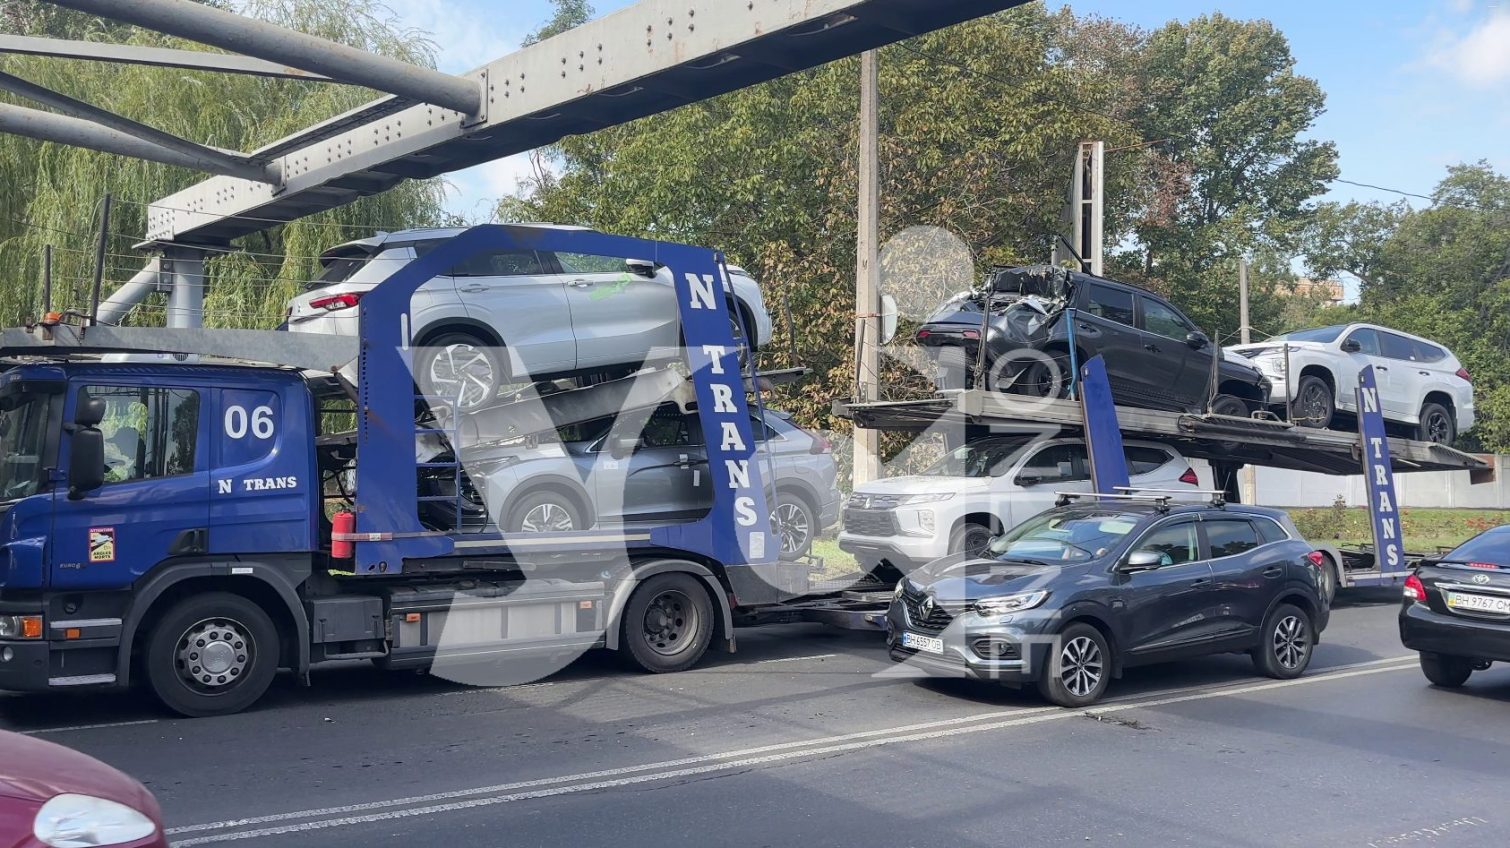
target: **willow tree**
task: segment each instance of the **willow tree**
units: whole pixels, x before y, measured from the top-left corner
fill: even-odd
[[[8,326],[38,313],[43,245],[54,245],[54,307],[87,307],[100,202],[107,191],[115,197],[105,274],[105,294],[141,267],[148,256],[132,248],[144,231],[147,203],[197,182],[204,176],[184,169],[0,134],[0,267],[7,276],[0,285],[0,319]],[[0,63],[4,71],[202,144],[251,151],[375,98],[376,92],[350,86],[174,69],[7,55]],[[241,239],[207,263],[206,324],[220,326],[267,327],[279,322],[286,299],[319,274],[317,257],[324,248],[380,230],[438,223],[443,186],[437,181],[403,183],[388,192],[287,225],[279,225]],[[385,8],[370,0],[250,0],[235,6],[242,13],[377,53],[434,67],[434,47],[423,35],[400,27]],[[200,45],[40,4],[11,2],[0,5],[0,32],[185,49],[205,49]],[[148,303],[133,312],[133,323],[161,323],[162,304]],[[5,96],[7,102],[38,108],[25,100]]]

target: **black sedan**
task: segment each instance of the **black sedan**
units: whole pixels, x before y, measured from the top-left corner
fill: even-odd
[[[1405,647],[1419,652],[1422,670],[1431,683],[1445,687],[1461,687],[1475,670],[1486,670],[1492,662],[1510,662],[1510,526],[1501,526],[1481,533],[1439,559],[1422,561],[1405,581],[1403,605],[1399,617],[1400,636]]]
[[[1083,707],[1101,699],[1111,679],[1128,667],[1223,652],[1249,652],[1261,673],[1284,680],[1303,674],[1330,613],[1321,591],[1321,557],[1300,536],[1284,512],[1248,506],[1176,505],[1161,500],[1086,501],[1045,511],[994,540],[981,560],[956,555],[936,561],[901,581],[887,615],[890,656],[935,676],[966,677],[1014,684],[1035,683],[1045,698],[1064,707]]]

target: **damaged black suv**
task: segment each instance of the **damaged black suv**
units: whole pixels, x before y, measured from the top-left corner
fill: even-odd
[[[916,339],[934,355],[940,388],[970,388],[982,374],[984,385],[995,390],[1041,396],[1065,395],[1071,376],[1069,308],[1074,307],[1073,340],[1079,363],[1099,354],[1104,357],[1113,394],[1119,404],[1187,412],[1245,416],[1267,404],[1269,383],[1252,365],[1230,360],[1183,313],[1161,297],[1131,285],[1047,265],[994,269],[981,288],[956,296],[937,310],[917,331]]]

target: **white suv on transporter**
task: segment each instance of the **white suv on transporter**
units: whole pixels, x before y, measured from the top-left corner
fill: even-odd
[[[917,475],[886,478],[860,486],[848,500],[838,541],[840,548],[854,555],[867,572],[884,565],[906,573],[932,560],[953,553],[981,551],[994,536],[1055,505],[1057,491],[1091,491],[1086,445],[1082,439],[1016,435],[992,435],[965,444]],[[1124,446],[1131,485],[1151,489],[1199,491],[1201,482],[1193,466],[1170,446],[1150,442],[1127,441]]]
[[[1304,330],[1273,337],[1260,343],[1232,346],[1225,349],[1251,361],[1271,382],[1271,401],[1290,404],[1292,420],[1306,427],[1329,427],[1338,412],[1356,414],[1355,387],[1358,372],[1366,365],[1373,365],[1384,419],[1405,428],[1414,439],[1449,444],[1475,423],[1474,391],[1469,373],[1451,351],[1434,341],[1375,325],[1357,323]]]
[[[642,363],[651,349],[679,346],[679,317],[671,274],[667,268],[639,259],[529,250],[497,251],[481,254],[418,288],[411,301],[416,380],[427,395],[458,398],[458,405],[471,409],[492,400],[503,385],[571,375],[602,373]],[[358,304],[363,295],[400,268],[464,229],[412,229],[345,243],[323,253],[321,278],[288,303],[287,326],[289,331],[357,335]],[[730,265],[727,292],[736,340],[750,339],[756,350],[771,341],[772,327],[758,284],[745,270]],[[577,230],[584,228],[552,225],[528,225]]]

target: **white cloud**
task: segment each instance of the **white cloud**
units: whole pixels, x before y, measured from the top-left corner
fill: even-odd
[[[404,25],[429,34],[435,43],[439,70],[451,73],[464,73],[518,49],[530,28],[513,24],[514,16],[499,15],[496,7],[467,0],[408,0],[390,5],[396,17]]]
[[[521,153],[456,172],[448,177],[452,190],[447,194],[446,210],[470,220],[489,220],[499,199],[518,191],[523,182],[535,175],[530,153]]]
[[[1510,81],[1510,10],[1496,9],[1473,29],[1460,38],[1453,39],[1433,53],[1430,63],[1447,70],[1460,81],[1475,87],[1489,87]]]

